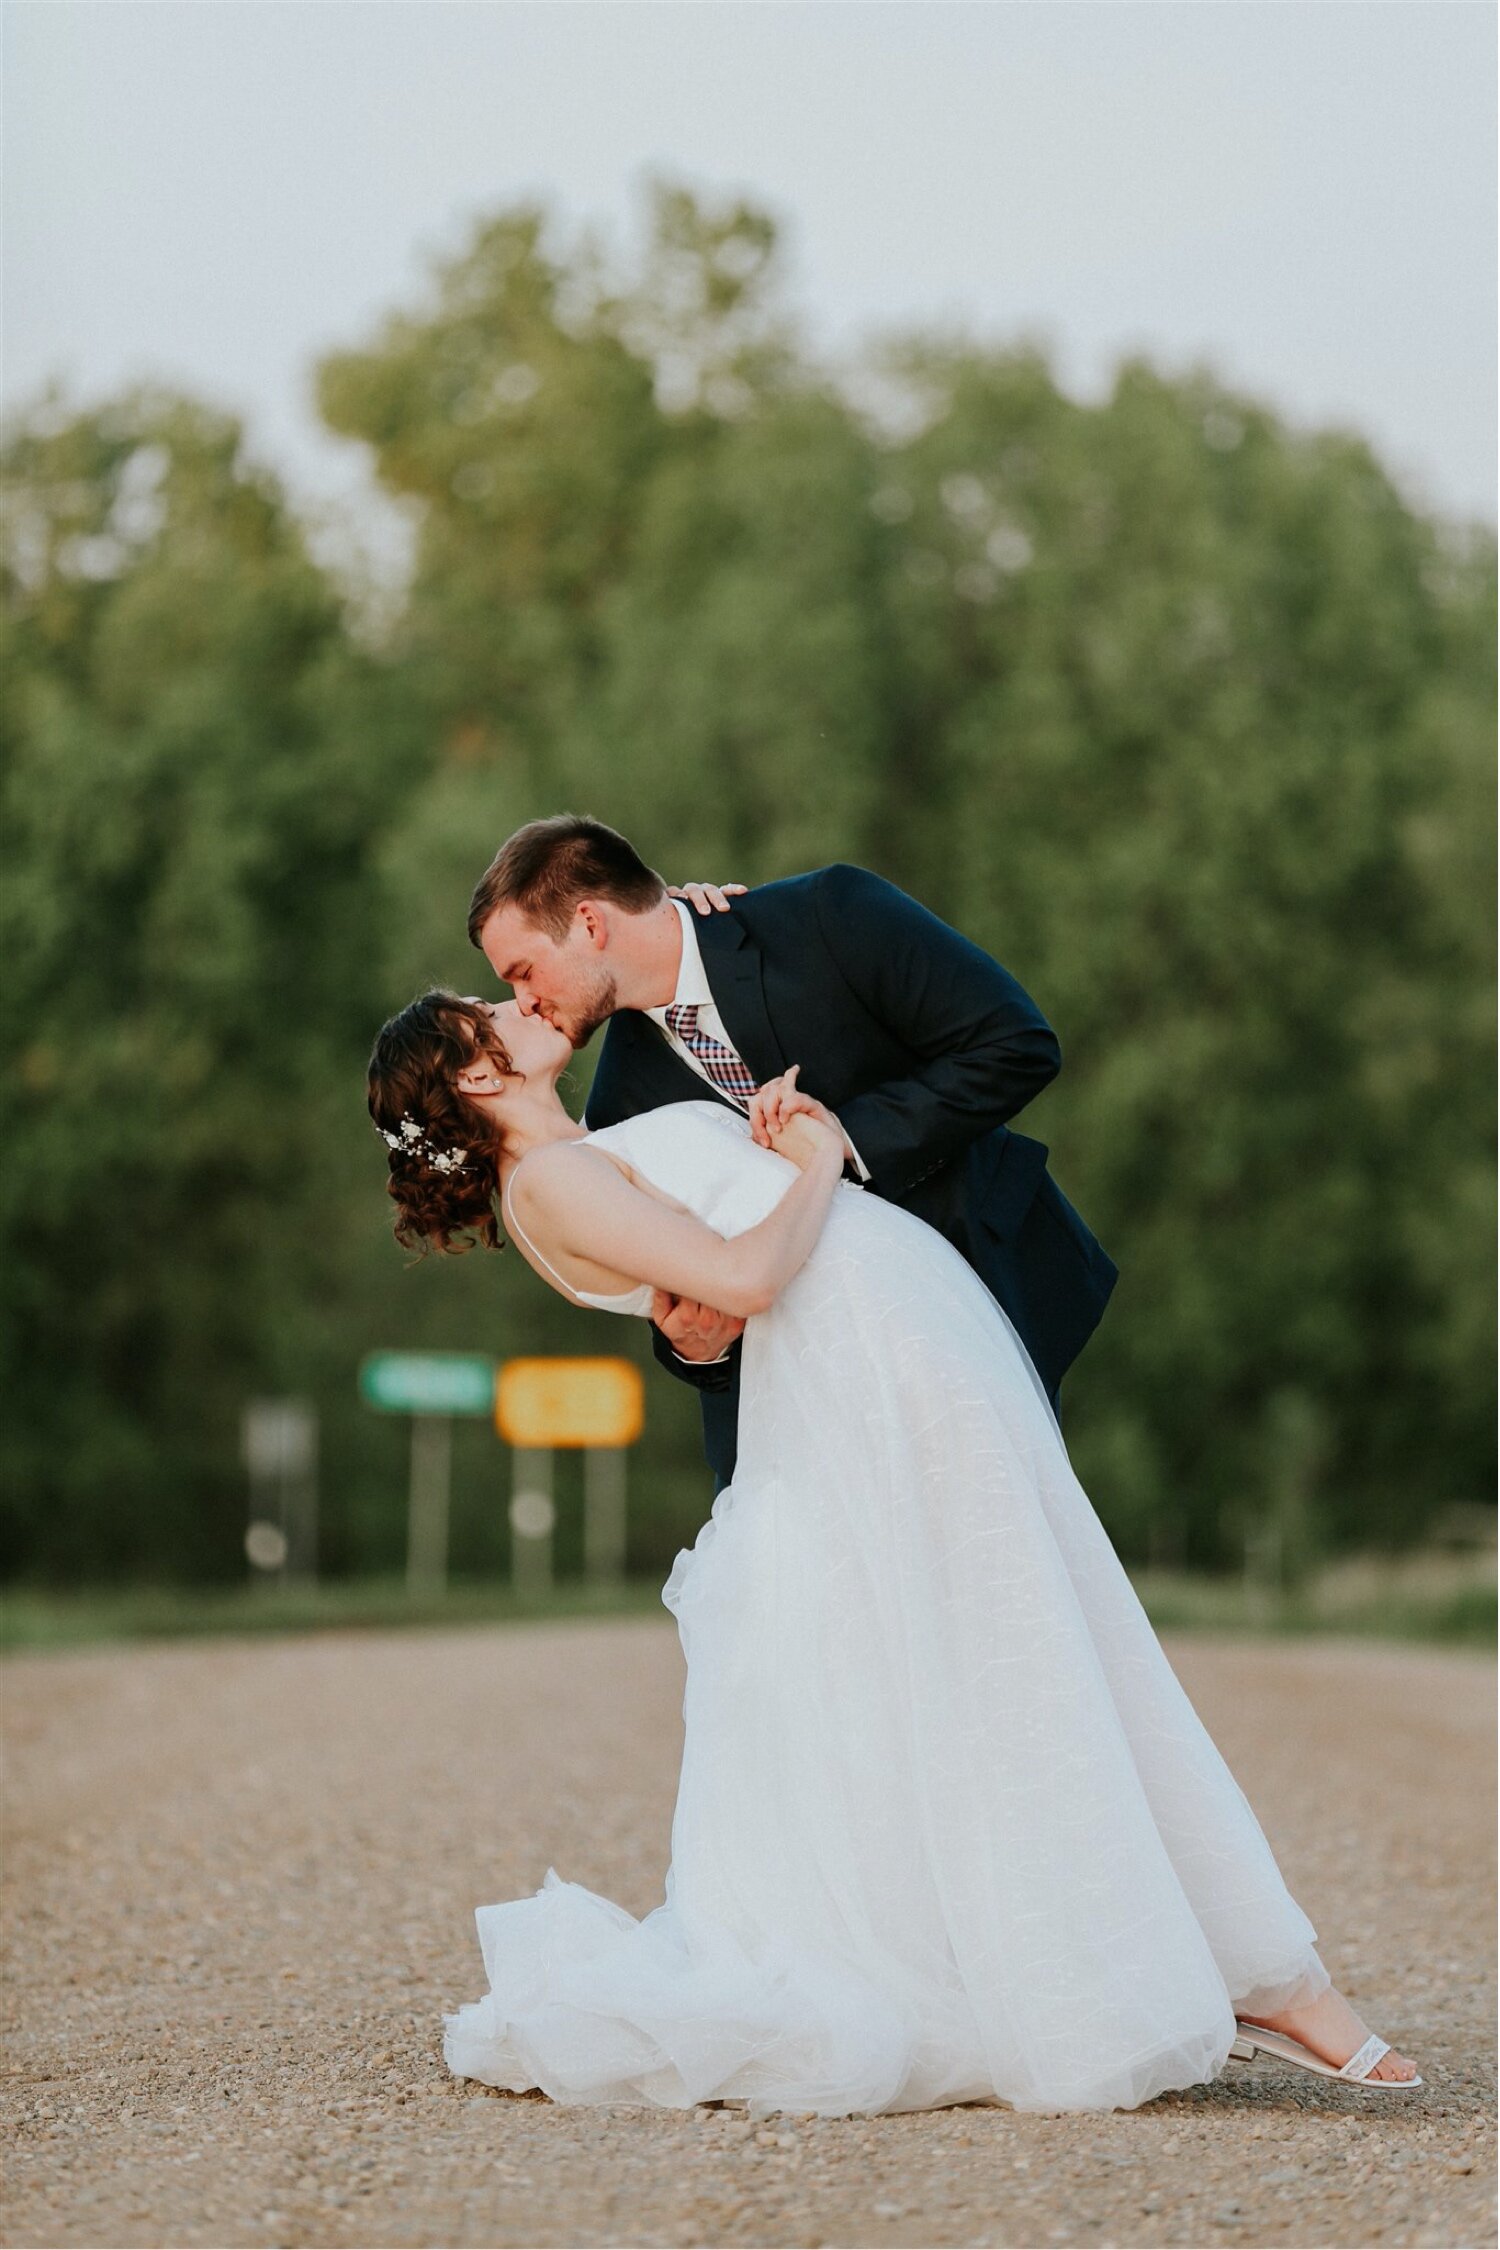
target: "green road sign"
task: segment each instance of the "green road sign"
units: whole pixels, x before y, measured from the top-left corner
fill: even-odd
[[[366,1403],[380,1411],[413,1415],[466,1415],[486,1418],[493,1412],[497,1369],[494,1361],[480,1354],[381,1352],[366,1357],[359,1370],[359,1390]]]

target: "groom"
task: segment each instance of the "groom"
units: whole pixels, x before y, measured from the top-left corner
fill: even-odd
[[[596,1130],[667,1102],[715,1098],[747,1114],[757,1085],[799,1063],[798,1085],[834,1112],[846,1133],[846,1176],[930,1223],[959,1250],[1010,1317],[1056,1409],[1059,1381],[1100,1319],[1118,1271],[1047,1173],[1045,1145],[1009,1130],[1006,1123],[1058,1073],[1059,1043],[1026,992],[997,962],[891,883],[843,862],[748,889],[715,911],[696,885],[693,912],[614,830],[589,817],[564,814],[528,823],[508,839],[474,890],[468,934],[527,1015],[539,1012],[580,1048],[609,1021],[583,1121]],[[721,1491],[735,1472],[741,1320],[657,1292],[653,1338],[657,1360],[700,1391],[706,1455]]]

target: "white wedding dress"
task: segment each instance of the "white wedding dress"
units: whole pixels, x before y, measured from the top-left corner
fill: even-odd
[[[1315,1995],[1331,1981],[1252,1810],[1189,1702],[1071,1465],[1043,1388],[1007,1316],[961,1255],[925,1222],[853,1183],[839,1183],[812,1255],[743,1338],[736,1475],[663,1589],[686,1653],[685,1738],[664,1902],[642,1919],[549,1868],[536,1894],[475,1911],[490,1993],[445,2018],[444,2057],[455,2074],[565,2103],[743,2101],[756,2111],[883,2112],[988,2098],[1031,2112],[1122,2109],[1221,2073],[1239,2007],[1257,2015]],[[745,1118],[708,1099],[654,1109],[591,1135],[728,1237],[763,1218],[796,1176],[791,1161],[754,1144]],[[589,1301],[645,1315],[651,1291]]]

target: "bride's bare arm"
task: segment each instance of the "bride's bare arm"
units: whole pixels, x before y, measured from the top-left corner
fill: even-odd
[[[562,1143],[534,1150],[514,1174],[509,1191],[526,1232],[548,1248],[595,1261],[619,1273],[742,1318],[765,1311],[812,1251],[843,1168],[843,1149],[833,1135],[818,1127],[805,1163],[798,1156],[799,1174],[766,1219],[728,1239],[690,1214],[674,1210],[630,1183],[612,1161]]]

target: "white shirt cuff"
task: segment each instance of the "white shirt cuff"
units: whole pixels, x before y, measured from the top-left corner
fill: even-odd
[[[851,1139],[846,1132],[845,1139],[852,1153],[852,1160],[859,1176],[860,1184],[865,1184],[870,1180],[871,1174]]]
[[[668,1347],[683,1365],[699,1367],[720,1364],[727,1359],[733,1347],[733,1343],[711,1360],[692,1360],[677,1352],[674,1347]]]

